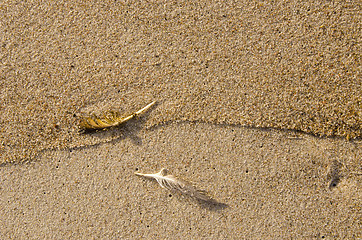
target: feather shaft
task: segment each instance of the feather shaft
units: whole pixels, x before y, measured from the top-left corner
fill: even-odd
[[[146,111],[153,106],[156,102],[157,101],[154,101],[152,102],[143,108],[139,110],[136,112],[135,111],[135,115],[137,115],[141,114]]]

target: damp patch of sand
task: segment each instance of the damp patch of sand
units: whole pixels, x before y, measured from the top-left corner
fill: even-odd
[[[44,151],[36,162],[17,165],[9,165],[0,168],[0,218],[3,224],[0,233],[1,239],[82,239],[97,238],[120,239],[185,238],[232,239],[236,237],[244,239],[318,238],[333,239],[356,239],[360,237],[361,175],[362,142],[352,143],[342,139],[320,139],[308,135],[285,131],[254,129],[235,126],[182,122],[168,124],[147,130],[137,128],[138,123],[129,124],[127,136],[122,139],[94,146],[60,151]],[[199,188],[205,190],[222,205],[206,205],[175,195],[160,187],[157,182],[135,176],[134,171],[155,172],[165,167],[174,175],[192,182]]]

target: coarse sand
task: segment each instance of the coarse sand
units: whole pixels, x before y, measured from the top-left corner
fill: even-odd
[[[70,147],[94,144],[97,140],[78,135],[77,119],[82,113],[99,112],[111,108],[129,113],[154,100],[160,101],[160,105],[149,118],[147,126],[182,120],[299,130],[319,136],[338,136],[352,139],[362,137],[361,25],[362,21],[361,2],[288,2],[277,4],[265,2],[202,2],[194,3],[165,1],[125,3],[114,1],[84,4],[71,1],[45,2],[25,2],[5,1],[0,6],[1,38],[1,135],[1,162],[16,162],[35,159],[39,151],[46,149],[66,149]]]

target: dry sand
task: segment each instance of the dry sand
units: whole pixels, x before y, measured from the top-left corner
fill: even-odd
[[[1,43],[0,58],[1,113],[0,150],[0,203],[1,239],[73,239],[199,238],[225,239],[298,238],[355,239],[361,236],[361,148],[362,124],[361,37],[362,3],[314,2],[300,4],[295,2],[276,3],[256,2],[223,3],[206,1],[195,4],[165,1],[126,3],[116,1],[95,3],[63,1],[45,3],[5,1],[0,4]],[[134,176],[133,171],[154,172],[166,166],[173,174],[195,182],[198,187],[205,189],[223,204],[216,206],[202,204],[170,194],[156,183]],[[86,135],[78,133],[77,120],[81,115],[115,109],[128,114],[155,100],[159,103],[140,119],[126,124],[121,128]]]
[[[293,2],[277,5],[265,3],[247,2],[238,4],[204,3],[195,4],[160,2],[135,4],[115,2],[103,2],[95,5],[59,1],[57,5],[44,3],[18,3],[9,1],[1,4],[1,89],[1,163],[33,159],[39,150],[54,148],[64,149],[71,147],[90,144],[89,140],[77,135],[75,120],[81,112],[101,111],[108,108],[123,109],[130,112],[155,99],[164,103],[162,108],[155,109],[148,125],[160,124],[166,121],[186,120],[299,130],[317,135],[353,138],[362,136],[361,29],[361,4],[324,2],[299,4]]]

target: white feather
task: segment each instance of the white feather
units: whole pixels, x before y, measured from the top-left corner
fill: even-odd
[[[171,191],[176,191],[199,200],[210,202],[214,202],[214,200],[207,195],[204,191],[196,189],[192,184],[186,181],[177,178],[172,175],[167,175],[167,171],[164,167],[160,172],[153,174],[146,174],[135,172],[135,174],[141,176],[149,178],[154,178],[159,183],[161,187],[165,188]]]

